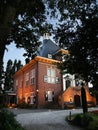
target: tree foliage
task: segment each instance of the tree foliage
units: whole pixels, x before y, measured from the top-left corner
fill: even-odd
[[[45,8],[44,4],[42,0],[13,0],[0,0],[0,71],[1,69],[3,64],[3,58],[6,47],[6,45],[8,45],[12,43],[14,40],[14,43],[17,45],[15,46],[20,48],[22,47],[27,51],[27,55],[28,57],[36,51],[37,47],[39,44],[38,39],[43,28],[43,24],[41,23],[45,22],[45,18],[44,11],[45,13]],[[0,72],[0,78],[1,76],[1,71]]]
[[[70,56],[66,56],[64,64],[61,67],[62,70],[66,70],[66,72],[68,72],[72,74],[77,74],[84,78],[87,82],[90,81],[93,83],[96,83],[98,78],[98,74],[95,72],[98,72],[98,5],[96,4],[96,0],[80,0],[82,1],[76,0],[61,0],[53,2],[55,3],[56,8],[60,11],[59,12],[60,15],[59,22],[60,20],[58,28],[55,30],[56,34],[56,39],[58,39],[58,41],[61,47],[66,48],[69,50],[70,54]],[[55,11],[54,14],[56,14]]]
[[[20,59],[19,61],[15,60],[13,63],[12,60],[8,60],[7,65],[5,72],[4,79],[4,91],[8,90],[6,91],[13,90],[13,82],[14,84],[13,80],[13,76],[15,73],[16,72],[20,69],[22,69],[20,68],[24,65],[22,65]]]

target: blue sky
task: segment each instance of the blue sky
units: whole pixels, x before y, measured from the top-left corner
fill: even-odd
[[[7,47],[8,51],[5,51],[4,60],[4,70],[6,68],[7,62],[10,58],[13,62],[15,59],[20,60],[21,60],[22,64],[25,65],[25,57],[23,55],[25,51],[22,47],[21,49],[15,47],[14,41],[13,43],[8,46]],[[53,34],[51,37],[50,35],[50,39],[54,42],[53,38]],[[43,41],[43,37],[42,38],[41,36],[40,41]]]
[[[23,53],[26,51],[23,49],[18,49],[16,48],[14,43],[13,43],[8,46],[7,47],[8,51],[5,51],[4,60],[4,68],[6,68],[6,67],[7,62],[10,58],[13,62],[15,59],[20,60],[21,60],[23,65],[25,64],[25,58],[23,57]]]

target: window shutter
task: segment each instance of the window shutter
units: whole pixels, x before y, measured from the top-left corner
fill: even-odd
[[[48,82],[48,78],[45,74],[44,78],[44,82]]]
[[[59,77],[56,77],[56,83],[59,83],[60,81]]]

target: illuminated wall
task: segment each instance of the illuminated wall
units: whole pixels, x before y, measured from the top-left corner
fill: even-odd
[[[75,87],[70,87],[65,91],[63,93],[60,97],[59,95],[59,101],[60,107],[61,105],[64,109],[64,104],[72,104],[75,108],[75,103],[79,105],[78,108],[80,106],[81,108],[81,87],[79,86]],[[93,106],[97,105],[96,104],[96,98],[90,95],[89,89],[86,85],[85,87],[86,95],[87,103],[88,107]],[[76,99],[77,97],[78,99],[77,100],[79,100],[79,102],[75,101]]]

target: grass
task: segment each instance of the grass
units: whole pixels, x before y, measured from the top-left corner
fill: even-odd
[[[79,114],[75,114],[67,117],[67,121],[68,120],[70,124],[82,127],[87,130],[94,130],[98,129],[98,110],[94,110],[96,111],[91,111],[85,114],[81,113]]]

